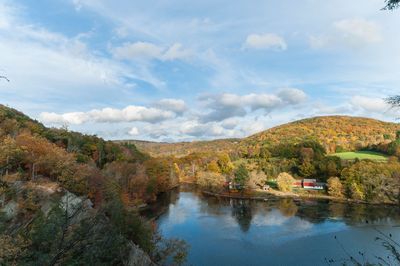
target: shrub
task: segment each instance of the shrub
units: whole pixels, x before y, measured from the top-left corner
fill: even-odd
[[[226,180],[225,176],[222,175],[217,173],[207,172],[202,172],[202,171],[197,173],[197,184],[202,187],[211,190],[221,190],[223,187]]]
[[[344,196],[343,191],[343,186],[339,178],[337,177],[330,177],[327,182],[328,189],[328,193],[329,195],[334,197],[338,197],[342,198]]]
[[[267,177],[264,172],[255,170],[251,172],[250,173],[249,178],[248,182],[247,182],[250,189],[262,188],[265,184],[267,180]]]
[[[364,200],[365,196],[363,191],[362,190],[361,186],[354,182],[350,184],[350,195],[352,199],[359,200]]]
[[[289,174],[285,172],[281,173],[280,173],[277,178],[277,183],[279,190],[286,192],[291,191],[292,191],[293,184],[295,181],[295,179]]]

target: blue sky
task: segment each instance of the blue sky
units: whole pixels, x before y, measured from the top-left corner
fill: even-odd
[[[276,125],[306,117],[337,114],[365,116],[393,122],[399,114],[389,108],[381,98],[400,93],[400,28],[400,12],[380,11],[384,0],[334,0],[330,1],[308,0],[282,0],[237,1],[215,0],[192,1],[176,0],[163,1],[93,0],[0,0],[0,75],[7,75],[12,82],[0,81],[0,98],[2,103],[18,109],[50,126],[67,126],[71,129],[101,136],[107,139],[139,139],[165,141],[243,137]]]

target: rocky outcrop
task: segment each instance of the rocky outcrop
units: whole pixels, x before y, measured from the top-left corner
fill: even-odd
[[[128,259],[125,265],[130,266],[156,266],[158,265],[153,262],[152,262],[150,258],[147,253],[146,253],[136,245],[132,243],[130,243],[129,246],[130,246],[130,250]]]

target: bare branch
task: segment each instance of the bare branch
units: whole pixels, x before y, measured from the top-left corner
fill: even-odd
[[[6,76],[0,76],[0,79],[3,79],[7,81],[7,82],[11,82],[10,81]]]
[[[400,95],[395,95],[397,96],[391,96],[385,99],[386,103],[392,106],[393,107],[400,107]]]
[[[400,5],[400,0],[385,0],[386,6],[382,9],[385,10],[393,10],[399,7]]]

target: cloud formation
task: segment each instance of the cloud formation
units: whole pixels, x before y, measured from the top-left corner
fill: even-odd
[[[209,95],[203,96],[199,99],[204,102],[206,107],[212,111],[202,116],[201,120],[205,122],[216,121],[221,121],[228,118],[244,116],[248,113],[247,110],[255,111],[260,109],[268,113],[276,109],[299,104],[306,100],[306,95],[302,90],[294,88],[286,88],[281,90],[276,94],[271,94],[261,93],[259,94],[253,93],[245,95],[241,95],[226,93],[218,95]]]
[[[90,122],[93,123],[111,123],[134,122],[142,122],[155,123],[173,118],[177,115],[173,112],[155,108],[151,108],[140,106],[128,106],[123,109],[105,108],[100,110],[96,109],[86,112],[73,112],[61,114],[45,112],[40,114],[40,120],[48,124],[57,124],[61,125],[66,124],[73,124],[78,125]]]
[[[366,112],[371,113],[384,113],[390,110],[391,107],[381,98],[375,98],[356,95],[351,98],[350,103],[355,107],[361,109]]]
[[[163,61],[169,61],[188,58],[191,54],[189,50],[185,50],[181,43],[176,43],[168,48],[161,47],[156,45],[152,43],[144,42],[136,42],[132,43],[125,43],[122,45],[111,49],[112,54],[116,59],[123,60],[132,60],[157,59]]]
[[[157,101],[154,105],[154,106],[162,110],[166,110],[174,112],[178,114],[181,114],[188,109],[184,101],[180,99],[174,99],[166,98],[168,99],[164,99]]]
[[[247,38],[245,42],[244,47],[251,49],[267,49],[282,50],[286,50],[287,48],[287,44],[285,40],[280,36],[276,34],[270,33],[266,33],[268,34],[250,34]]]
[[[312,48],[327,48],[344,47],[357,48],[365,46],[371,44],[375,44],[381,42],[383,37],[382,38],[381,30],[377,23],[373,21],[371,21],[364,19],[355,18],[351,19],[345,19],[333,22],[332,27],[330,33],[318,36],[310,36],[310,44]]]
[[[400,68],[400,35],[398,31],[400,16],[379,10],[383,1],[348,0],[318,1],[300,0],[296,7],[288,6],[289,1],[256,0],[251,6],[246,2],[232,4],[228,1],[192,1],[189,5],[186,0],[159,1],[95,0],[54,1],[51,8],[64,11],[54,16],[42,16],[48,7],[44,1],[0,0],[0,74],[9,77],[11,82],[0,82],[0,103],[14,107],[37,119],[42,118],[47,125],[71,124],[70,129],[115,139],[132,137],[150,140],[187,140],[234,136],[242,137],[279,124],[310,116],[329,114],[344,114],[370,117],[394,121],[399,115],[387,109],[381,98],[397,94],[400,83],[398,72]],[[128,115],[123,112],[125,106],[133,106]],[[196,95],[209,95],[196,102]],[[305,49],[310,37],[310,44],[316,49]],[[307,95],[302,91],[294,88],[306,88]]]

